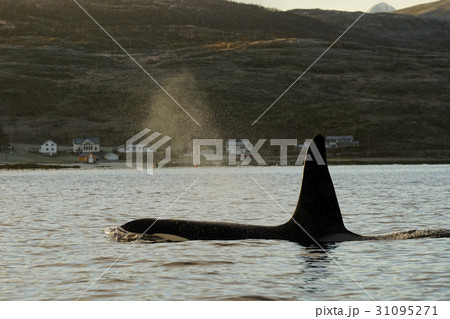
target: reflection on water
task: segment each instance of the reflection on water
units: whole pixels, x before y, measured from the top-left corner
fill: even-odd
[[[325,246],[326,253],[316,247],[303,247],[294,243],[274,240],[163,242],[155,244],[117,242],[109,239],[103,232],[106,227],[122,224],[136,218],[159,217],[197,177],[201,180],[162,217],[169,218],[275,225],[286,221],[288,217],[250,178],[256,179],[289,213],[295,209],[301,176],[299,167],[265,167],[237,168],[162,169],[152,177],[132,170],[52,171],[17,171],[0,173],[0,225],[2,233],[0,271],[0,295],[2,300],[75,300],[112,263],[123,254],[119,261],[83,296],[83,300],[320,300],[370,300],[369,296],[360,289],[339,266],[341,266],[377,300],[401,299],[410,300],[448,300],[450,280],[449,263],[449,238],[427,238],[400,241],[384,240],[342,243]],[[330,167],[346,225],[351,231],[372,236],[415,229],[450,228],[448,216],[450,165],[389,166]]]

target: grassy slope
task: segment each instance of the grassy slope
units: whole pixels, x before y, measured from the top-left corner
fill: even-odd
[[[450,19],[450,0],[442,0],[438,1],[419,5],[395,11],[395,13],[402,14],[406,14],[424,17],[429,18],[435,18]]]
[[[214,0],[180,1],[80,1],[89,11],[201,124],[200,129],[126,56],[77,6],[55,0],[21,1],[5,0],[0,3],[0,10],[3,14],[0,23],[0,126],[0,138],[5,143],[10,135],[18,142],[38,143],[49,137],[62,144],[69,144],[72,137],[79,135],[100,135],[104,144],[122,144],[125,139],[146,126],[174,137],[173,148],[181,153],[190,137],[259,138],[307,138],[315,134],[355,134],[362,142],[361,150],[400,152],[415,150],[448,150],[450,146],[448,69],[449,65],[449,22],[386,14],[365,16],[346,36],[253,127],[252,122],[357,18],[358,14],[316,10],[283,12],[273,12],[259,7]]]

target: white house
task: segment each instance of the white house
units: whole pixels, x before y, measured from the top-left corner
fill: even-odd
[[[104,158],[109,161],[117,161],[119,159],[119,155],[118,155],[114,153],[109,153],[105,155]]]
[[[73,141],[73,151],[74,153],[93,152],[100,152],[100,139],[98,138],[74,138]]]
[[[50,139],[48,140],[42,144],[39,150],[39,153],[46,155],[52,156],[57,155],[57,144],[51,140]]]
[[[334,148],[339,148],[351,146],[359,146],[359,141],[355,140],[354,140],[352,135],[348,136],[327,136],[325,140],[326,149],[327,148],[331,149]]]

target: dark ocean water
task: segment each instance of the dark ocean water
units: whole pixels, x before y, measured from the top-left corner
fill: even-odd
[[[404,240],[384,240],[340,243],[326,246],[326,252],[314,247],[303,247],[291,242],[271,240],[219,241],[192,241],[173,243],[116,242],[104,233],[105,228],[122,224],[133,219],[148,217],[157,218],[167,210],[162,218],[172,218],[273,225],[285,222],[290,217],[252,181],[253,177],[289,214],[295,209],[301,178],[301,167],[238,167],[234,168],[169,168],[156,171],[154,177],[132,170],[94,170],[22,171],[0,172],[0,252],[0,299],[5,300],[75,300],[81,296],[81,300],[227,300],[231,299],[286,300],[448,300],[450,296],[450,238],[427,238]],[[346,225],[349,230],[365,235],[376,235],[418,229],[442,228],[450,229],[450,165],[387,165],[383,166],[335,166],[330,168]],[[198,177],[197,181],[179,200],[175,201]]]

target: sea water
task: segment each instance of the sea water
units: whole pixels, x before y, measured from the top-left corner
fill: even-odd
[[[156,170],[153,176],[130,169],[44,170],[0,171],[0,299],[8,300],[276,300],[448,300],[450,296],[450,238],[426,238],[403,240],[384,240],[340,243],[324,246],[325,250],[315,247],[303,247],[292,242],[275,240],[211,241],[162,242],[150,244],[145,242],[117,242],[104,233],[105,228],[120,225],[137,218],[167,218],[266,225],[275,225],[286,222],[294,210],[298,199],[302,167],[198,167],[194,168],[167,168]],[[442,228],[450,229],[450,165],[375,165],[371,166],[331,166],[330,170],[346,226],[349,230],[364,235],[376,235],[418,229]]]

